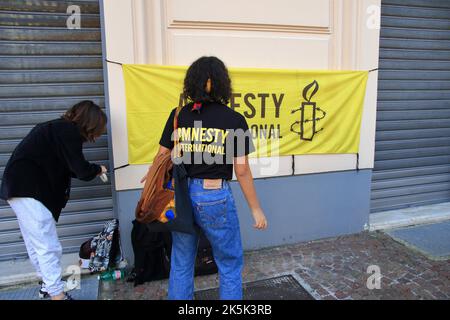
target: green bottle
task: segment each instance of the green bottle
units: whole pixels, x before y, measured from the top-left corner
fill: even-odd
[[[118,270],[111,269],[113,270],[109,270],[105,271],[98,276],[99,281],[100,280],[107,281],[111,281],[120,279],[124,278],[125,274],[124,270],[116,269]]]

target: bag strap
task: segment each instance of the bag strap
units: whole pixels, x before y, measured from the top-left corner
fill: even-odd
[[[181,156],[181,151],[179,147],[179,143],[178,130],[178,117],[180,112],[182,108],[182,106],[178,106],[176,109],[173,122],[173,126],[174,144],[174,158],[182,157]]]

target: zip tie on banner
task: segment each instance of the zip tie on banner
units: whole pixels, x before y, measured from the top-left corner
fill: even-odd
[[[116,64],[122,66],[122,63],[109,60],[110,59],[105,58],[105,61],[111,63]],[[130,165],[129,164],[125,164],[125,165],[120,166],[113,169],[113,171],[115,171],[126,167]]]
[[[357,153],[356,156],[356,171],[357,171],[361,170],[359,168],[359,153]]]
[[[119,169],[125,168],[125,167],[129,166],[129,164],[125,164],[125,165],[120,166],[113,169],[113,171],[115,171]]]
[[[296,156],[292,155],[292,174],[294,177],[295,173],[295,157]]]
[[[111,63],[116,64],[122,66],[123,64],[119,62],[112,61],[105,58],[105,61]]]

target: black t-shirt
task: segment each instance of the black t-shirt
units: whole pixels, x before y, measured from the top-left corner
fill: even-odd
[[[233,161],[234,157],[244,156],[254,151],[254,147],[252,141],[248,125],[244,116],[224,105],[219,103],[211,102],[203,104],[200,110],[192,110],[192,103],[187,105],[182,108],[178,116],[178,134],[180,146],[182,153],[182,160],[186,168],[189,177],[198,178],[206,178],[213,179],[220,178],[228,180],[232,179]],[[173,123],[176,107],[172,111],[167,121],[160,140],[160,145],[170,149],[174,146],[172,134],[173,134]]]

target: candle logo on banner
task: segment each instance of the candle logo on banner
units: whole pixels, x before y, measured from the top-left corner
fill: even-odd
[[[315,135],[325,129],[323,128],[317,129],[319,121],[325,118],[326,112],[316,105],[316,102],[312,102],[311,100],[319,89],[319,83],[315,80],[305,87],[302,94],[304,100],[299,108],[291,111],[291,115],[297,112],[300,112],[300,120],[294,122],[291,126],[291,132],[298,134],[300,136],[300,140],[312,141]],[[300,130],[294,130],[298,126]],[[312,92],[309,94],[310,90]]]

